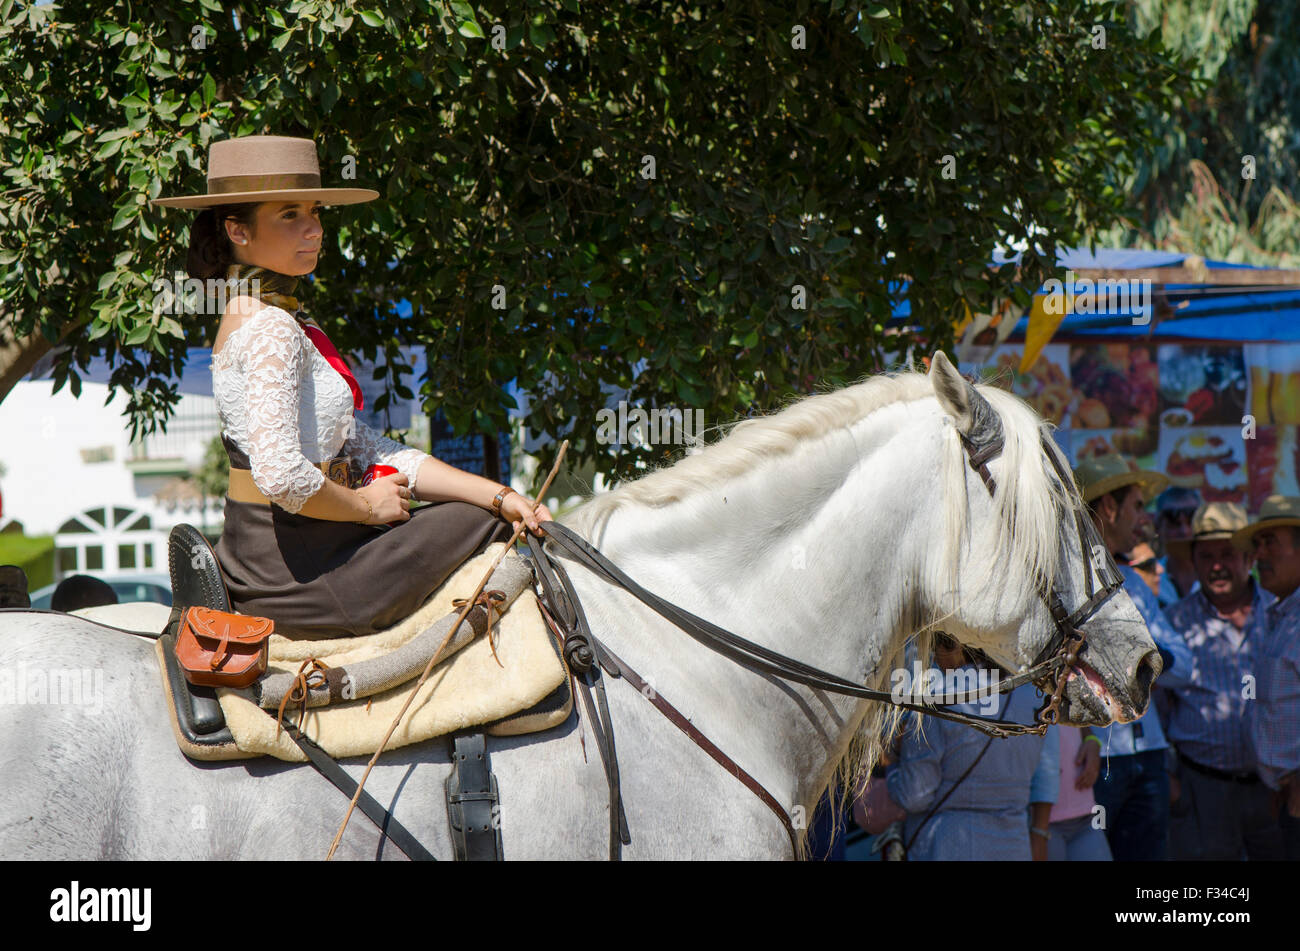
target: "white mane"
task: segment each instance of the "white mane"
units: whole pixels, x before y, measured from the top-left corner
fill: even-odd
[[[699,452],[586,502],[565,517],[563,521],[588,538],[615,512],[632,504],[661,509],[688,500],[703,487],[715,487],[743,475],[750,475],[773,459],[793,453],[802,445],[849,426],[885,405],[934,397],[933,384],[924,373],[906,371],[879,375],[837,391],[806,397],[771,415],[739,421],[721,429],[725,437]],[[997,387],[982,385],[976,387],[1003,420],[1004,446],[1000,460],[993,464],[998,470],[996,498],[1001,518],[997,550],[1015,553],[1028,576],[1036,582],[1054,577],[1058,558],[1057,534],[1062,505],[1072,511],[1083,503],[1071,487],[1060,493],[1040,449],[1047,427],[1023,400]],[[955,431],[950,431],[948,458],[944,460],[945,497],[950,503],[946,521],[950,543],[960,539],[965,526],[966,457]],[[1068,464],[1048,436],[1045,440],[1068,471]]]

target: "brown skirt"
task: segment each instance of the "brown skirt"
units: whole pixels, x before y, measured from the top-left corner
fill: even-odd
[[[494,542],[510,540],[512,527],[480,507],[461,501],[436,503],[413,509],[409,521],[389,527],[316,519],[288,512],[277,505],[240,502],[225,499],[225,525],[215,551],[235,611],[273,619],[278,634],[312,638],[368,635],[391,627],[416,611],[459,566]]]

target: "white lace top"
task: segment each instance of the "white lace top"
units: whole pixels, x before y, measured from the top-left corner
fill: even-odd
[[[372,464],[389,464],[405,474],[414,493],[419,468],[429,454],[390,439],[353,417],[353,396],[347,383],[320,353],[291,314],[280,307],[266,305],[229,334],[212,363],[213,390],[225,434],[248,456],[254,483],[271,501],[294,514],[321,488],[327,476],[314,464],[333,458],[340,451],[353,457],[352,473],[357,477]]]

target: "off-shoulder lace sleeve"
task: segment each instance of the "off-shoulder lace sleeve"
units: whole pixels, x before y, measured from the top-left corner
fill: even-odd
[[[406,476],[412,493],[416,490],[418,471],[425,459],[430,458],[429,454],[417,448],[406,446],[387,437],[357,418],[353,434],[345,441],[342,451],[358,460],[362,472],[371,465],[378,464],[393,466]]]
[[[276,504],[295,514],[323,485],[326,476],[302,452],[298,426],[301,376],[304,364],[301,334],[293,317],[279,307],[268,307],[253,317],[260,325],[250,329],[244,345],[244,356],[249,455],[252,477],[258,488]]]

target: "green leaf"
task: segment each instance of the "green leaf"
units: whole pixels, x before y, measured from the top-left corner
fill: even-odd
[[[216,85],[215,80],[211,74],[206,74],[202,82],[203,100],[205,104],[212,105],[216,97]]]
[[[377,28],[384,26],[384,19],[381,14],[371,11],[363,11],[358,14],[368,27]]]
[[[111,230],[118,230],[126,225],[129,221],[137,216],[140,210],[140,206],[131,201],[119,209],[112,220]]]
[[[464,36],[479,39],[485,39],[484,34],[476,22],[472,20],[464,20],[458,26],[458,32]]]

